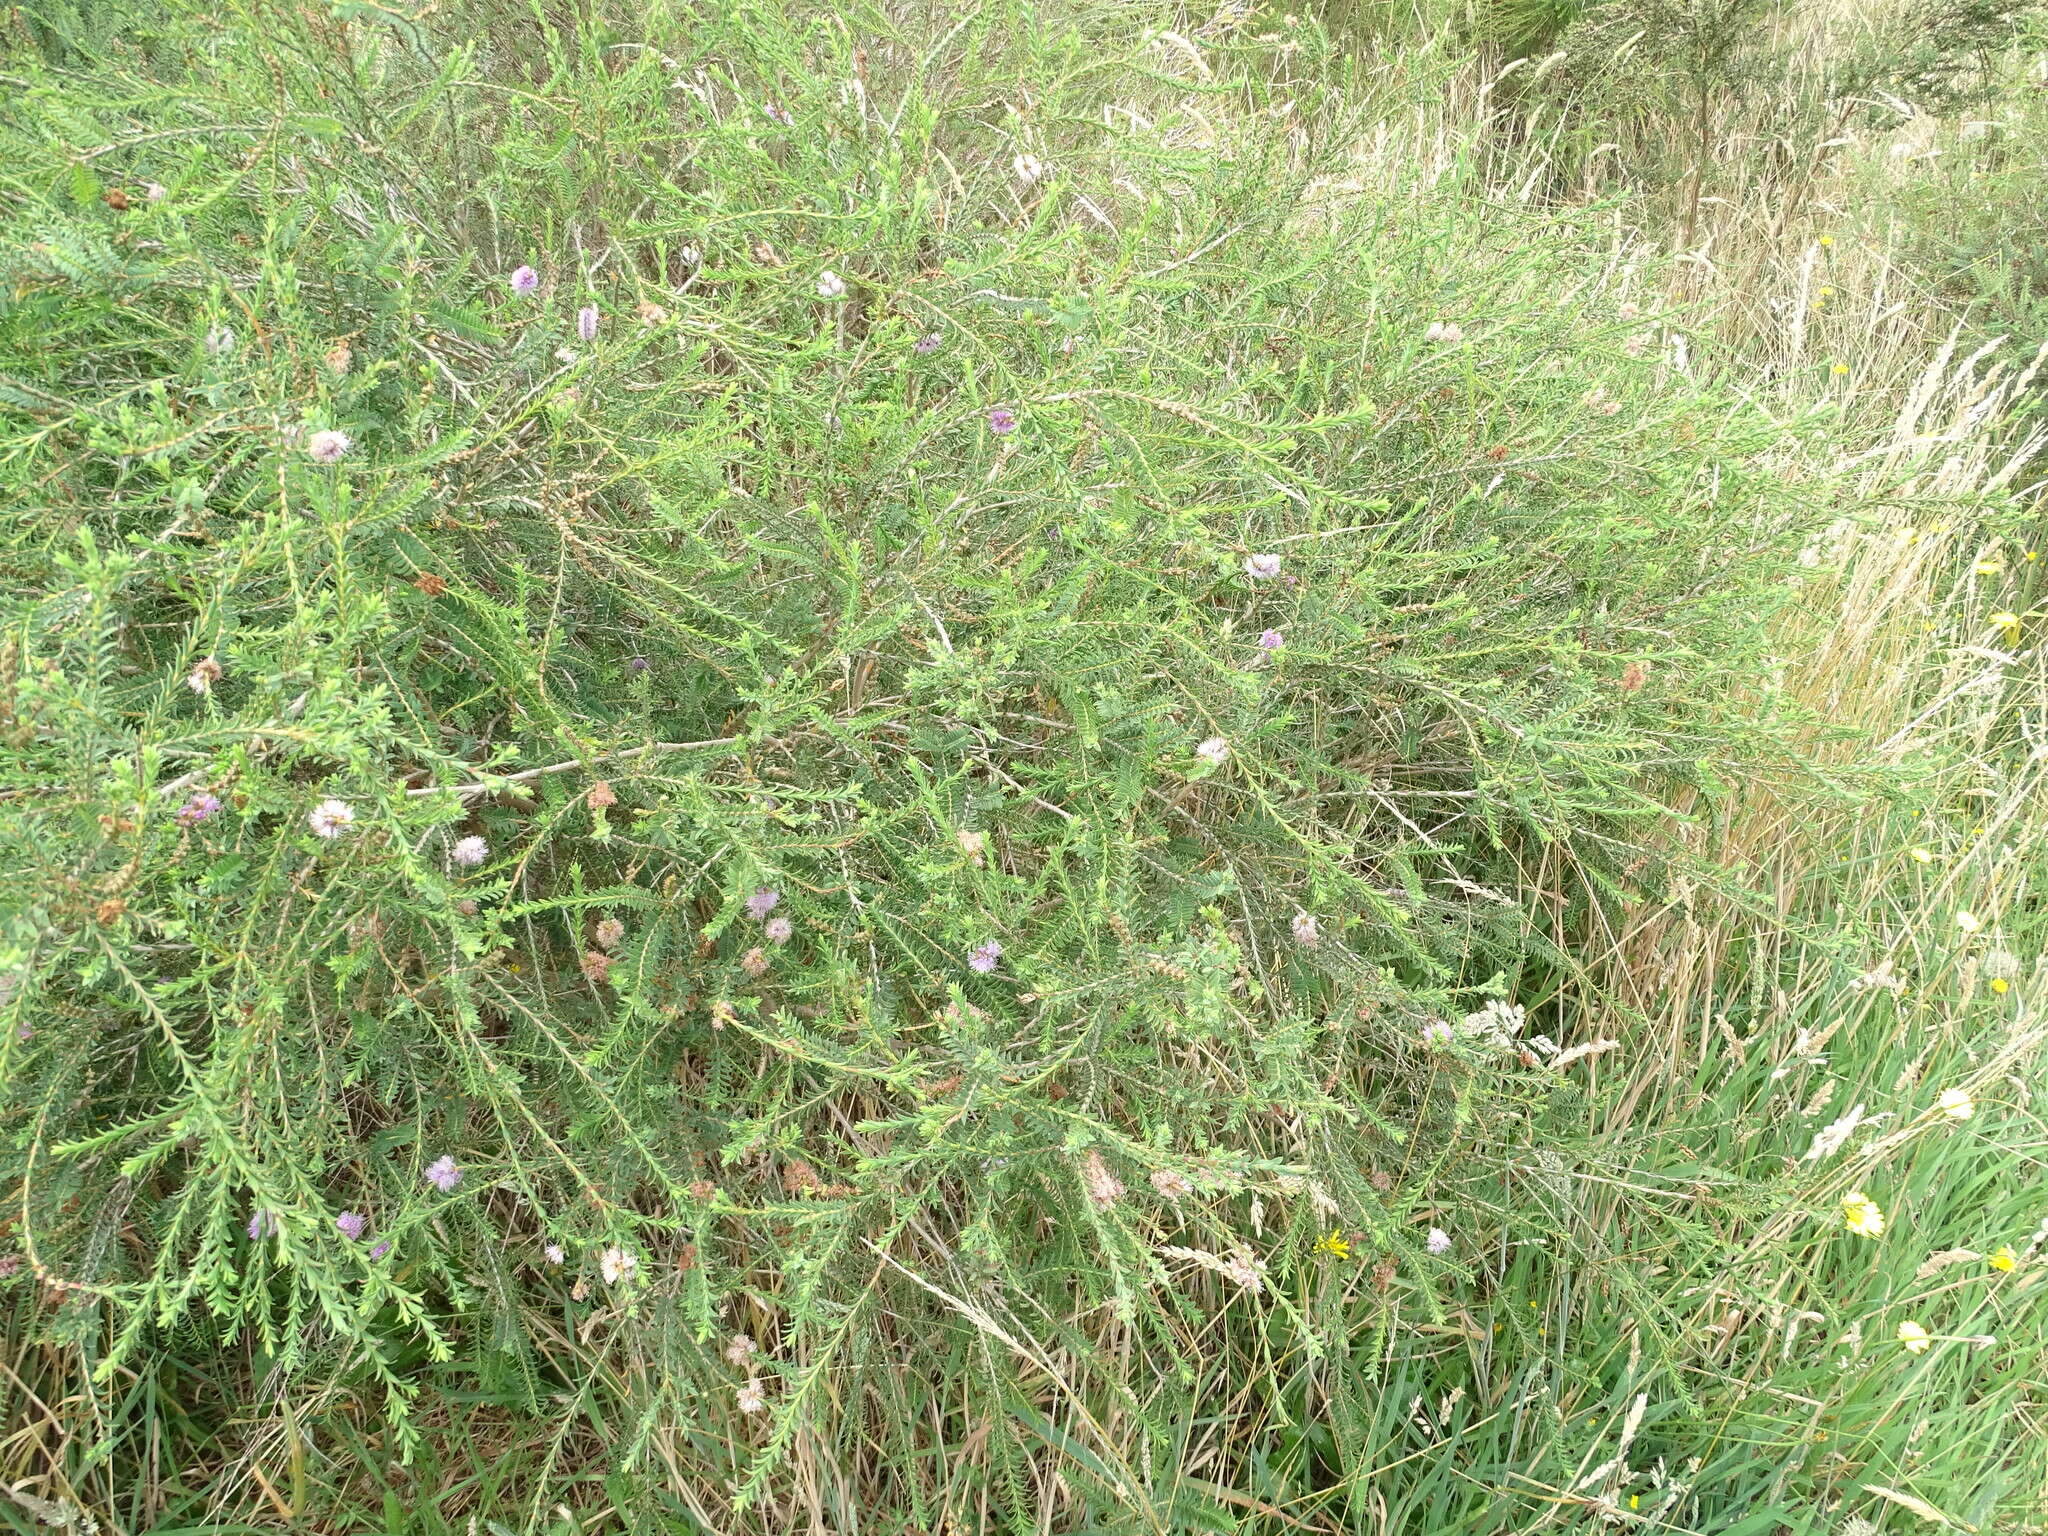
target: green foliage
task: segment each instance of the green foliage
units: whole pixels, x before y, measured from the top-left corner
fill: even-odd
[[[1356,139],[1346,61],[1313,24],[1159,41],[1117,6],[816,15],[748,7],[422,12],[340,3],[325,11],[166,9],[117,29],[56,11],[14,41],[0,139],[0,476],[8,512],[0,757],[0,1097],[22,1359],[94,1403],[80,1486],[127,1487],[164,1425],[215,1502],[163,1497],[128,1523],[305,1507],[309,1484],[390,1529],[547,1528],[557,1504],[726,1530],[816,1490],[821,1462],[875,1469],[815,1502],[931,1525],[963,1508],[1029,1530],[1057,1468],[1065,1526],[1220,1530],[1285,1507],[1356,1525],[1411,1450],[1461,1470],[1386,1485],[1409,1514],[1481,1530],[1520,1462],[1571,1482],[1571,1415],[1657,1386],[1661,1414],[1687,1412],[1695,1311],[1650,1287],[1640,1254],[1700,1284],[1719,1233],[1783,1205],[1773,1150],[1598,1139],[1569,1049],[1619,1021],[1563,1005],[1619,913],[1687,892],[1686,838],[1739,784],[1769,774],[1789,799],[1832,794],[1784,756],[1796,719],[1758,692],[1786,561],[1813,516],[1774,471],[1818,421],[1785,421],[1657,356],[1653,323],[1619,314],[1597,215],[1500,210],[1449,184],[1398,206],[1326,195]],[[289,1487],[247,1479],[220,1380],[293,1402]],[[1565,1357],[1581,1277],[1632,1323]],[[1714,1529],[1726,1504],[1691,1473],[1664,1518]],[[1198,1455],[1223,1402],[1260,1433]],[[1588,1188],[1632,1249],[1588,1237]]]

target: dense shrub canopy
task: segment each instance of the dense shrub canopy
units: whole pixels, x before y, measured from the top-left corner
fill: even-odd
[[[1667,879],[1681,787],[1701,806],[1757,760],[1764,618],[1803,515],[1765,471],[1794,429],[1698,380],[1596,211],[1489,207],[1444,184],[1367,200],[1346,189],[1345,61],[1306,23],[1145,38],[1112,6],[927,20],[673,11],[560,25],[343,7],[108,34],[89,88],[55,34],[22,54],[0,138],[0,474],[10,514],[0,686],[5,1159],[30,1272],[75,1300],[48,1325],[111,1372],[178,1330],[252,1334],[284,1373],[342,1383],[399,1417],[429,1363],[454,1356],[528,1404],[555,1390],[562,1332],[627,1349],[648,1381],[633,1446],[667,1422],[707,1425],[698,1454],[751,1494],[799,1437],[918,1439],[889,1393],[948,1372],[968,1413],[1007,1403],[1006,1432],[1089,1436],[1028,1406],[1111,1350],[1141,1358],[1133,1411],[1161,1436],[1191,1392],[1212,1318],[1245,1313],[1278,1395],[1303,1359],[1384,1348],[1387,1316],[1326,1279],[1341,1252],[1403,1311],[1441,1323],[1485,1281],[1474,1254],[1552,1241],[1572,1105],[1610,1021],[1548,1008],[1583,943]],[[1034,93],[1003,95],[1028,50]]]

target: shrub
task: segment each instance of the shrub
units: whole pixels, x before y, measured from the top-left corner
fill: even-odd
[[[6,135],[0,462],[11,508],[4,682],[5,1151],[40,1334],[114,1373],[165,1368],[179,1340],[246,1341],[259,1368],[380,1403],[409,1452],[418,1384],[443,1362],[529,1413],[614,1367],[631,1385],[617,1464],[661,1456],[743,1504],[820,1444],[919,1456],[988,1426],[991,1506],[1020,1523],[1035,1504],[1025,1458],[1055,1445],[1087,1505],[1148,1497],[1146,1462],[1190,1430],[1206,1329],[1228,1327],[1260,1414],[1297,1419],[1308,1361],[1385,1348],[1396,1312],[1440,1322],[1555,1240],[1591,1023],[1550,1007],[1585,941],[1666,879],[1675,788],[1713,795],[1765,757],[1777,723],[1750,703],[1783,554],[1807,517],[1767,471],[1788,430],[1674,366],[1659,319],[1623,311],[1594,217],[1486,207],[1449,186],[1388,203],[1327,195],[1352,140],[1341,59],[1312,26],[1149,37],[1106,7],[928,21],[751,13],[429,18],[343,5],[332,14],[172,10],[84,78],[30,38]],[[1325,1484],[1363,1470],[1365,1377],[1337,1372],[1327,1439],[1297,1447]],[[1001,111],[991,81],[1041,82]]]

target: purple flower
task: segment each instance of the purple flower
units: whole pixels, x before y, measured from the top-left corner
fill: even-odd
[[[1268,652],[1278,650],[1284,646],[1285,640],[1282,632],[1276,629],[1267,629],[1259,637],[1258,644],[1260,649]]]
[[[1291,932],[1296,940],[1305,947],[1313,947],[1320,942],[1319,923],[1314,915],[1298,911],[1290,921]]]
[[[1429,1253],[1439,1256],[1448,1253],[1452,1246],[1452,1238],[1441,1228],[1432,1226],[1427,1233],[1426,1246]]]
[[[996,407],[989,410],[987,417],[989,429],[993,434],[1000,436],[1014,432],[1018,424],[1018,419],[1014,412],[1004,407]]]
[[[205,791],[191,797],[176,813],[176,819],[182,826],[192,826],[209,818],[220,810],[221,802],[217,796]]]
[[[275,1234],[278,1229],[278,1223],[274,1213],[266,1209],[257,1209],[251,1217],[247,1229],[249,1238],[253,1241],[260,1241]]]
[[[424,1170],[424,1179],[445,1194],[453,1193],[463,1182],[464,1175],[451,1156],[444,1155]]]
[[[478,867],[488,859],[490,851],[488,843],[483,837],[471,835],[460,839],[453,845],[450,855],[452,861],[457,867],[468,868]]]
[[[771,942],[778,945],[786,944],[793,935],[793,925],[787,917],[777,917],[769,920],[764,927],[764,936]]]
[[[762,111],[769,120],[784,126],[794,126],[794,118],[791,112],[772,101],[762,103]]]
[[[521,265],[511,274],[510,285],[514,292],[521,295],[530,294],[538,290],[541,281],[538,273],[530,265]]]
[[[1212,737],[1206,739],[1195,748],[1195,755],[1199,761],[1212,768],[1220,768],[1228,759],[1230,752],[1230,745],[1227,739],[1222,737]]]
[[[594,342],[598,333],[600,318],[600,311],[596,305],[586,305],[579,310],[577,323],[579,338],[587,344]]]
[[[648,658],[642,655],[636,655],[629,658],[626,664],[628,672],[641,675],[651,669],[651,663]]]
[[[336,1218],[335,1225],[345,1238],[352,1242],[359,1241],[368,1229],[368,1220],[363,1214],[353,1211],[345,1211]]]
[[[969,954],[968,961],[970,968],[978,973],[986,974],[995,971],[1003,953],[1003,947],[999,941],[989,940],[973,949]]]
[[[380,1261],[391,1252],[392,1246],[390,1240],[382,1240],[373,1246],[367,1254],[370,1261]]]
[[[1282,567],[1282,556],[1276,553],[1250,554],[1243,563],[1246,574],[1256,579],[1269,579],[1280,574]]]
[[[1425,1046],[1441,1049],[1448,1048],[1454,1043],[1455,1035],[1452,1027],[1448,1021],[1439,1019],[1426,1024],[1420,1034]]]
[[[942,345],[942,338],[940,333],[934,332],[919,337],[914,344],[913,350],[920,355],[927,355],[937,350]]]
[[[749,915],[757,921],[765,920],[781,900],[779,891],[765,886],[758,889],[746,899],[745,906]]]

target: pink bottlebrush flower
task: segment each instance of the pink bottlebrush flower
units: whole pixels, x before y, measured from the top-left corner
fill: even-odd
[[[765,886],[759,888],[746,899],[745,906],[749,915],[757,921],[764,921],[782,899],[778,890]]]
[[[1432,1226],[1427,1233],[1426,1246],[1429,1253],[1440,1256],[1448,1252],[1452,1246],[1452,1240],[1448,1233],[1438,1227]]]
[[[359,1241],[365,1234],[368,1228],[368,1220],[363,1214],[353,1211],[345,1211],[336,1218],[335,1225],[345,1238],[352,1242]]]
[[[1213,768],[1220,768],[1228,759],[1230,752],[1230,745],[1227,739],[1222,737],[1211,737],[1200,743],[1195,750],[1196,757],[1203,763]]]
[[[462,868],[475,868],[486,862],[490,854],[489,845],[483,837],[472,835],[458,840],[451,849],[450,858],[455,865]]]
[[[793,925],[787,917],[776,917],[770,919],[763,928],[764,936],[772,943],[779,945],[787,944],[793,934]]]
[[[381,1240],[369,1250],[368,1257],[373,1262],[383,1260],[392,1250],[392,1243],[388,1240]]]
[[[1018,418],[1012,410],[1004,407],[996,407],[989,410],[986,416],[990,432],[999,436],[1007,435],[1015,431],[1018,425]]]
[[[593,931],[593,939],[600,948],[607,950],[615,949],[625,936],[625,926],[622,921],[616,918],[606,918],[597,923]]]
[[[536,292],[542,283],[539,274],[530,265],[522,265],[513,271],[510,278],[510,285],[515,294],[526,295]]]
[[[1296,941],[1306,947],[1314,947],[1319,941],[1319,924],[1315,917],[1305,912],[1297,912],[1290,921],[1290,928]]]
[[[313,433],[307,442],[307,453],[317,463],[330,465],[339,462],[353,447],[352,440],[344,432],[329,429]]]
[[[1258,644],[1260,649],[1269,652],[1278,650],[1285,645],[1284,635],[1277,629],[1268,628],[1259,636]]]
[[[463,1183],[465,1175],[450,1155],[444,1155],[427,1167],[423,1175],[424,1179],[444,1194],[453,1193]]]
[[[1248,576],[1257,579],[1268,579],[1278,576],[1282,569],[1283,557],[1276,553],[1257,553],[1245,557],[1244,568]]]
[[[757,979],[766,974],[770,967],[770,962],[764,949],[758,945],[746,951],[740,962],[742,968],[752,977]]]
[[[969,954],[968,961],[970,968],[978,973],[986,974],[995,971],[1003,953],[1003,947],[999,941],[989,940],[973,949]]]

